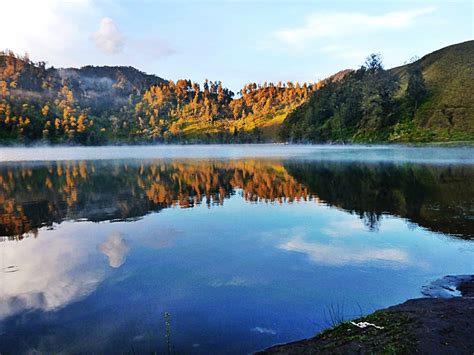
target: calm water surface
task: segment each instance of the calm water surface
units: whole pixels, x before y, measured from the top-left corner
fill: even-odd
[[[474,273],[474,149],[468,148],[348,147],[260,146],[124,147],[96,148],[0,148],[0,353],[54,352],[135,353],[157,352],[188,353],[248,353],[278,343],[308,337],[332,324],[331,309],[349,319],[420,295],[421,287],[444,275]]]

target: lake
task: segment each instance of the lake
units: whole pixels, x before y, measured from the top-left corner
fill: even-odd
[[[340,319],[353,318],[421,295],[421,287],[448,274],[474,274],[474,148],[426,148],[387,146],[370,146],[212,145],[205,146],[75,147],[0,148],[0,353],[27,353],[34,350],[46,353],[248,353],[279,343],[310,337]]]

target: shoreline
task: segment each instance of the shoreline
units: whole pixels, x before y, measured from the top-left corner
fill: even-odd
[[[126,141],[113,141],[103,144],[85,144],[61,142],[56,143],[40,141],[23,142],[13,141],[0,141],[0,148],[27,148],[50,147],[117,147],[144,146],[182,146],[205,145],[284,145],[307,146],[395,146],[418,147],[474,147],[474,140],[446,141],[417,142],[415,141],[399,141],[349,142],[293,142],[271,141],[249,142],[225,142],[215,141],[185,140],[183,141],[168,142]]]
[[[363,317],[350,321],[344,322],[332,328],[327,329],[311,338],[273,346],[256,354],[308,354],[321,353],[344,354],[350,353],[367,354],[377,353],[392,354],[412,353],[433,354],[467,354],[472,355],[474,351],[474,287],[474,275],[464,275],[462,276],[447,276],[423,288],[423,294],[428,297],[409,300],[401,304],[382,309]]]

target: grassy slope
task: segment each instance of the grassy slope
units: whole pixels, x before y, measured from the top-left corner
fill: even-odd
[[[275,114],[257,118],[251,118],[247,120],[242,119],[238,120],[223,120],[212,123],[206,123],[181,120],[180,130],[183,135],[184,136],[189,139],[199,139],[206,136],[206,134],[215,135],[221,132],[226,132],[230,134],[234,131],[234,127],[238,129],[242,128],[245,132],[249,132],[258,127],[262,133],[262,141],[275,141],[278,136],[279,129],[281,124],[287,116],[287,112],[278,112]]]
[[[474,41],[467,41],[438,50],[423,57],[416,64],[421,66],[427,90],[427,95],[419,104],[414,114],[409,106],[405,95],[408,81],[407,69],[411,64],[389,69],[400,77],[400,88],[396,96],[396,107],[393,112],[392,123],[381,130],[374,129],[361,116],[355,125],[347,128],[347,133],[342,134],[337,128],[337,115],[320,124],[326,138],[335,141],[344,140],[357,143],[372,142],[474,142]],[[310,129],[318,131],[312,112],[318,98],[313,95],[309,102],[304,104],[289,114],[285,123],[294,131],[298,132],[305,139]]]
[[[474,140],[474,41],[469,41],[440,49],[419,59],[425,80],[428,94],[420,105],[413,118],[405,117],[396,129],[397,133],[391,137],[400,141],[423,141]],[[407,83],[406,66],[391,69],[401,77],[401,90],[405,91]]]

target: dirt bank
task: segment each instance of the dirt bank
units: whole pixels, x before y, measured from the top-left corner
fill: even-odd
[[[458,278],[459,282],[453,286],[453,281],[457,277],[450,276],[445,278],[452,284],[433,283],[436,287],[448,291],[443,298],[423,298],[410,300],[402,304],[390,307],[350,322],[346,322],[334,328],[326,330],[312,338],[272,347],[259,354],[313,354],[317,353],[348,354],[402,354],[409,353],[432,354],[474,354],[474,276],[463,276]],[[363,321],[371,324],[361,328]],[[459,293],[459,297],[452,296]]]

